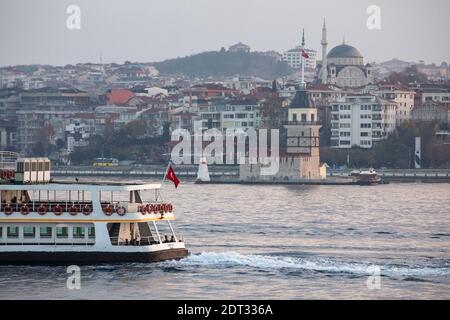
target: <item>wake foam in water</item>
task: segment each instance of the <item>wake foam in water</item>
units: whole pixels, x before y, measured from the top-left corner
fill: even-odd
[[[379,266],[381,275],[390,276],[420,277],[433,276],[450,276],[450,267],[411,266],[399,265],[391,265],[387,264],[379,265],[368,263],[338,261],[330,258],[312,257],[304,257],[306,258],[269,255],[245,255],[234,252],[225,252],[221,253],[207,252],[197,254],[193,254],[186,258],[179,261],[172,261],[168,263],[175,267],[237,267],[241,266],[248,267],[260,270],[273,271],[277,270],[322,272],[331,273],[346,273],[360,275],[364,275],[373,274],[373,266]]]

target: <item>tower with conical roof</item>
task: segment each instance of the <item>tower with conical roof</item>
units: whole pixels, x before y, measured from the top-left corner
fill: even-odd
[[[317,110],[313,101],[308,94],[306,88],[306,84],[302,74],[302,80],[288,109],[288,120],[285,125],[287,138],[286,151],[288,156],[298,159],[299,171],[299,179],[320,179],[320,174],[319,169],[320,165],[319,148],[319,131],[321,126],[317,120]],[[301,45],[304,46],[304,34]]]

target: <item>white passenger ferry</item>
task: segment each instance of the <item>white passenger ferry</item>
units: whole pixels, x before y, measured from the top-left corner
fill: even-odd
[[[87,184],[76,181],[72,183],[59,183],[50,181],[50,161],[45,158],[18,159],[15,169],[0,168],[0,264],[87,264],[125,262],[153,262],[186,257],[188,253],[181,235],[175,233],[172,222],[175,218],[172,205],[161,198],[160,184],[101,184],[91,183]]]

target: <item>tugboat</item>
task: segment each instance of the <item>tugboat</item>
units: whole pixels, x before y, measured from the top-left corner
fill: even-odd
[[[381,183],[381,179],[378,175],[376,171],[374,169],[370,169],[366,171],[361,171],[357,177],[357,181],[356,183],[360,185],[375,185]]]
[[[53,182],[50,178],[50,161],[46,158],[25,158],[17,160],[15,169],[1,168],[0,195],[0,264],[38,264],[43,265],[64,264],[89,264],[131,262],[153,262],[172,259],[181,259],[188,255],[182,236],[175,233],[172,222],[175,218],[172,204],[162,200],[160,189],[162,184],[132,184],[66,183]]]

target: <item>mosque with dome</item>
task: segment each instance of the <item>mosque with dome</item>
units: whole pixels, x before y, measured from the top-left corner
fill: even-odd
[[[327,51],[327,28],[324,20],[322,31],[322,39],[321,43],[322,47],[322,63],[317,65],[318,79],[320,83],[327,84],[332,84],[341,87],[348,87],[352,88],[364,86],[372,82],[372,68],[370,64],[364,64],[364,60],[362,55],[355,47],[346,44],[344,39],[342,44],[335,47],[328,52]]]

